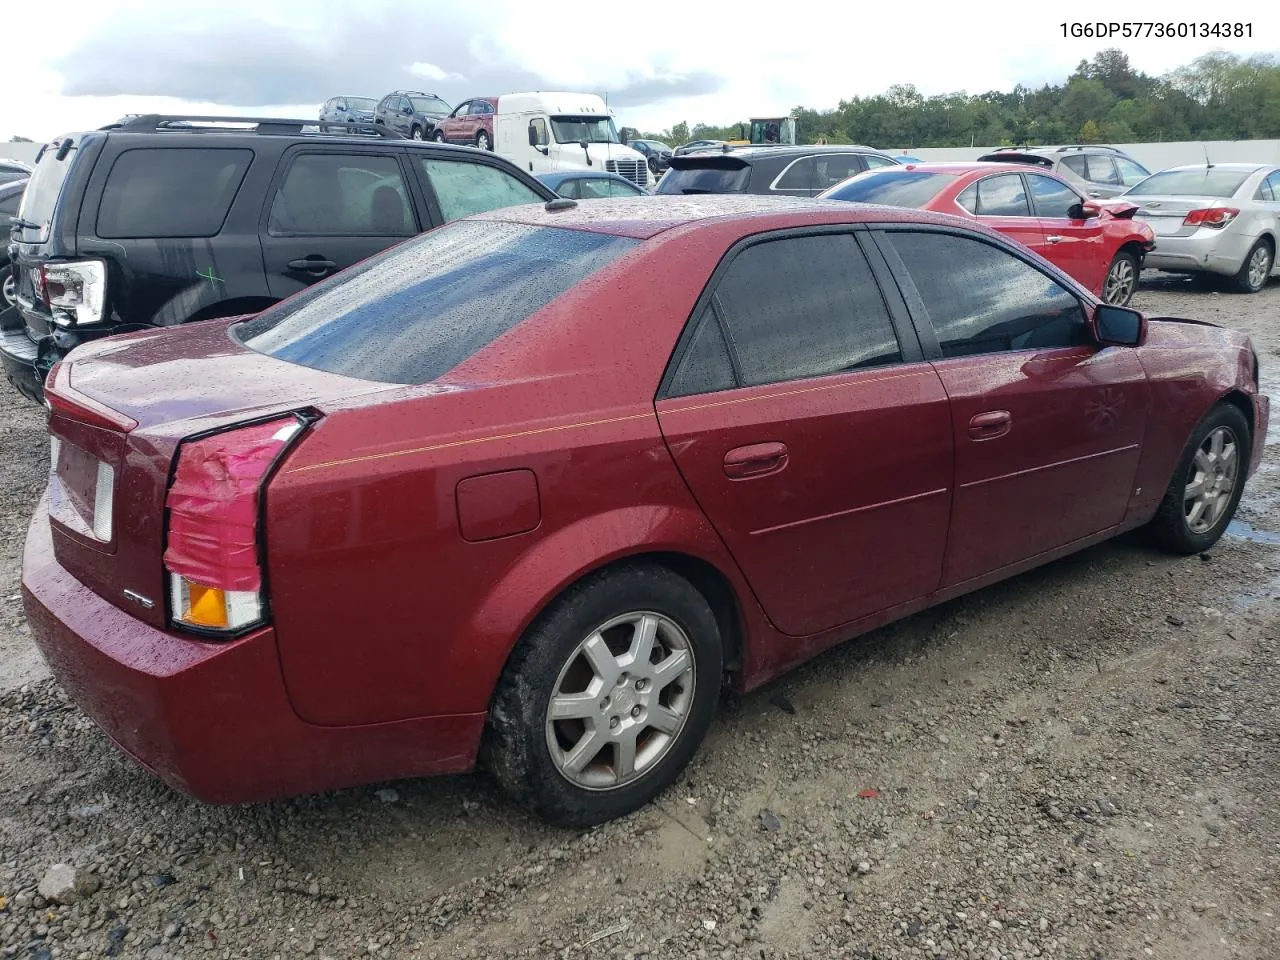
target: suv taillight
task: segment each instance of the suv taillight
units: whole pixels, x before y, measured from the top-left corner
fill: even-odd
[[[1184,226],[1204,226],[1216,228],[1224,227],[1240,213],[1238,209],[1222,207],[1213,207],[1193,210],[1187,213],[1184,219]]]
[[[168,536],[164,559],[170,591],[171,616],[174,624],[200,632],[231,635],[261,624],[267,619],[259,545],[260,499],[263,485],[279,458],[302,430],[305,422],[298,416],[290,415],[185,442],[180,446],[174,479],[167,495]]]
[[[95,260],[53,262],[41,265],[33,279],[34,290],[50,309],[52,320],[63,326],[96,324],[104,319],[106,273],[104,262]]]

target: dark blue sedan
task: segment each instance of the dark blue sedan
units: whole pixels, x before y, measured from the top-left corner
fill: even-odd
[[[610,198],[648,195],[648,192],[621,176],[605,172],[594,172],[590,170],[573,170],[539,174],[536,178],[563,198],[578,199]]]

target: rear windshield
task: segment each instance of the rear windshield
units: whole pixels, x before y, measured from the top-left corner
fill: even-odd
[[[26,187],[18,217],[29,224],[33,224],[40,233],[42,242],[48,237],[48,231],[64,181],[77,154],[74,144],[62,159],[57,159],[61,148],[57,140],[45,148]]]
[[[120,154],[113,163],[100,200],[96,234],[109,239],[208,237],[218,234],[253,157],[249,149],[165,148],[161,149],[131,149]]]
[[[857,176],[838,185],[819,195],[819,198],[907,207],[919,207],[927,203],[956,179],[956,175],[921,171],[890,170],[881,172],[872,172]]]
[[[982,162],[1023,163],[1047,167],[1053,167],[1053,159],[1032,154],[1016,153],[996,153],[980,156],[977,161]]]
[[[1128,195],[1198,196],[1225,198],[1233,196],[1253,171],[1247,171],[1199,167],[1189,169],[1164,171],[1148,177],[1127,191]]]
[[[442,376],[582,280],[635,246],[639,241],[599,233],[498,222],[456,221],[377,255],[236,327],[237,340],[255,351],[307,367],[365,380],[403,384],[422,384]]]
[[[740,193],[747,190],[750,178],[750,167],[745,164],[729,166],[715,163],[703,165],[684,165],[670,168],[660,181],[655,193],[662,194]]]

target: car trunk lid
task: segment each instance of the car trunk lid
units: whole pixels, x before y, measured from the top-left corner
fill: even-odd
[[[178,448],[184,439],[292,411],[311,410],[322,414],[327,405],[364,393],[403,388],[360,381],[283,362],[241,347],[226,334],[231,320],[199,324],[176,331],[149,331],[81,347],[54,369],[45,388],[50,414],[51,459],[48,502],[56,557],[63,568],[107,600],[159,628],[166,625],[164,553],[166,499]]]
[[[1141,205],[1134,218],[1149,224],[1157,236],[1191,236],[1199,228],[1195,226],[1184,226],[1185,216],[1192,210],[1209,208],[1226,205],[1227,201],[1220,198],[1176,196],[1143,196],[1130,196],[1129,200]]]

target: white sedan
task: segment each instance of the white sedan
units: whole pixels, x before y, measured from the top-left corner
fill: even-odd
[[[1122,196],[1141,205],[1136,217],[1146,221],[1156,233],[1156,248],[1146,256],[1145,266],[1171,272],[1216,274],[1227,278],[1228,285],[1239,292],[1256,293],[1264,287],[1270,277],[1277,274],[1277,240],[1280,236],[1280,169],[1273,165],[1223,163],[1173,167],[1142,180]]]

